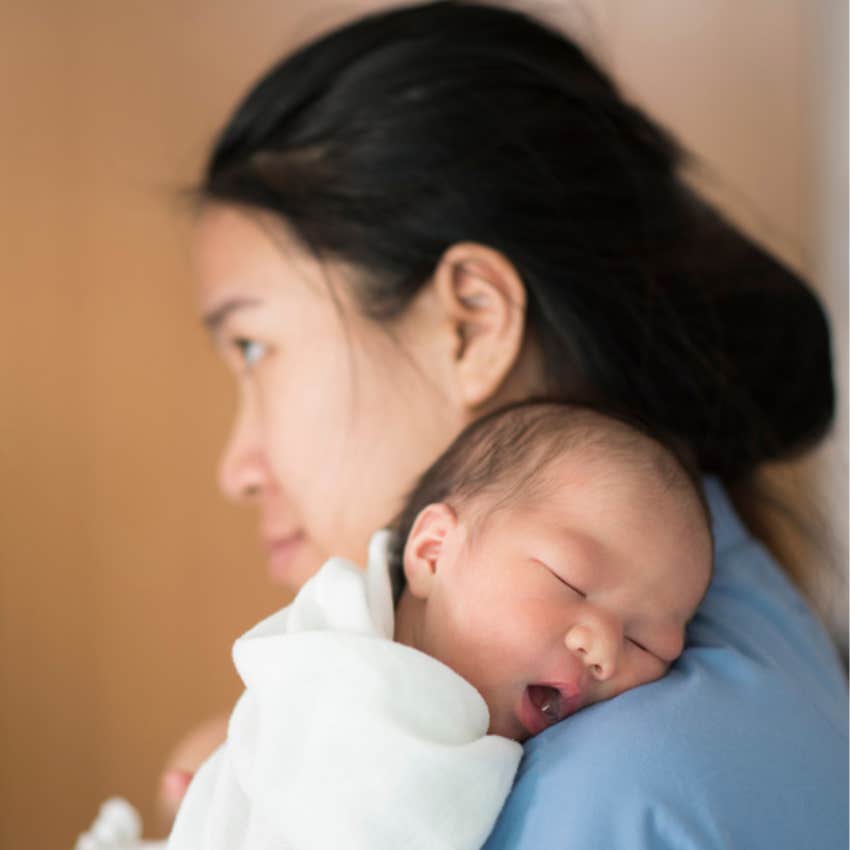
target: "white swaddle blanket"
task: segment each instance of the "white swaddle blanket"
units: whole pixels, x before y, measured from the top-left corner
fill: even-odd
[[[233,656],[246,688],[231,716],[227,740],[201,768],[189,787],[168,842],[168,850],[474,850],[484,843],[510,789],[522,752],[519,743],[488,734],[488,708],[479,693],[453,670],[421,652],[393,642],[394,613],[387,557],[389,533],[380,531],[372,539],[366,573],[347,560],[332,558],[302,589],[291,605],[266,619],[235,642]]]

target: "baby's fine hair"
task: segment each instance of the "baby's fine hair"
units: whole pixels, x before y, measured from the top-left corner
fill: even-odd
[[[399,582],[395,590],[398,598],[403,587],[402,563],[405,544],[418,514],[429,504],[446,503],[460,515],[476,504],[473,516],[466,517],[475,530],[496,512],[520,504],[535,504],[551,494],[551,477],[547,473],[554,462],[577,450],[596,450],[604,453],[606,457],[643,468],[663,488],[679,488],[693,493],[708,523],[708,509],[696,472],[674,449],[666,445],[643,424],[619,413],[585,404],[560,403],[549,401],[526,401],[500,408],[470,424],[419,479],[408,496],[406,504],[391,526],[394,533],[390,556],[392,571]]]

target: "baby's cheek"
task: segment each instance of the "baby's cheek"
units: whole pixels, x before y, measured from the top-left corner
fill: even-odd
[[[670,667],[651,656],[637,660],[628,671],[624,671],[623,676],[611,682],[611,689],[602,688],[598,699],[608,699],[630,690],[656,681],[664,676]]]
[[[651,656],[644,662],[637,685],[650,683],[663,677],[669,670],[670,665]]]

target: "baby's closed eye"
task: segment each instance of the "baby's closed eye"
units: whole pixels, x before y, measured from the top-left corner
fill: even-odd
[[[563,572],[552,567],[548,564],[535,558],[532,561],[546,569],[548,573],[569,589],[582,598],[586,598],[586,593],[565,577]]]

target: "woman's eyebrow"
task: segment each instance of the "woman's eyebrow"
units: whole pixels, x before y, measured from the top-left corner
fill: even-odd
[[[226,320],[228,316],[237,310],[247,307],[257,306],[261,303],[259,299],[243,297],[234,297],[225,301],[205,314],[202,318],[202,324],[210,334],[214,336],[218,331]]]

